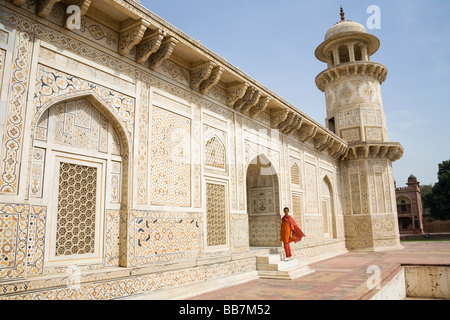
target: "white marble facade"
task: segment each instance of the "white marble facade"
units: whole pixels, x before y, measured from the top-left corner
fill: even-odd
[[[366,203],[360,172],[369,172],[376,196],[373,205],[395,208],[395,201],[381,199],[389,190],[392,172],[389,160],[370,159],[372,167],[353,165],[359,159],[349,158],[348,131],[339,136],[320,125],[255,81],[133,0],[107,0],[108,8],[101,8],[93,1],[81,1],[81,27],[73,30],[64,27],[69,1],[0,0],[0,129],[2,136],[0,147],[0,299],[109,299],[131,296],[231,276],[253,274],[256,269],[256,257],[252,247],[280,247],[279,230],[282,208],[289,207],[308,238],[293,247],[294,255],[317,259],[345,252],[360,230],[357,200]],[[381,232],[395,233],[392,225],[382,219],[378,223]],[[67,275],[78,271],[79,284],[72,286]],[[45,280],[47,275],[53,278],[51,289]],[[331,101],[333,92],[326,97]]]

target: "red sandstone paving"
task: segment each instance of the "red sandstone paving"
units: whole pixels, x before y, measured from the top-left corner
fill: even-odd
[[[388,276],[402,264],[450,265],[450,242],[403,242],[404,250],[381,252],[352,252],[309,265],[315,272],[295,280],[290,281],[259,279],[239,285],[214,291],[191,298],[188,300],[350,300],[359,299],[367,293],[367,280],[373,274],[367,273],[368,267],[374,265],[380,267],[382,279]]]

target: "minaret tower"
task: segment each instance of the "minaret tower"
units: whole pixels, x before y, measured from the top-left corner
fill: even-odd
[[[378,62],[373,62],[369,59],[380,47],[380,40],[367,32],[363,25],[346,19],[341,6],[341,20],[327,31],[324,42],[315,50],[316,58],[328,64],[328,68],[319,74],[316,79],[316,85],[326,96],[327,115],[326,124],[329,129],[348,142],[348,150],[341,160],[341,176],[343,189],[344,215],[347,249],[352,250],[372,250],[377,251],[400,248],[394,180],[392,170],[392,162],[402,158],[404,148],[398,143],[388,142],[386,119],[383,108],[380,85],[387,79],[387,68]]]

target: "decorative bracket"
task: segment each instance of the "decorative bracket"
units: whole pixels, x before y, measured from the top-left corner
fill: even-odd
[[[278,125],[278,129],[284,134],[285,134],[287,128],[289,128],[292,124],[293,123],[295,114],[293,112],[289,112],[285,120]]]
[[[122,55],[127,55],[133,48],[135,46],[140,43],[147,29],[150,25],[150,23],[144,19],[140,19],[140,20],[129,23],[125,23],[125,25],[122,29],[120,34],[119,43],[119,53]]]
[[[381,143],[375,143],[359,142],[361,143],[356,143],[349,146],[346,154],[342,156],[342,160],[348,160],[363,159],[374,158],[387,159],[393,162],[398,160],[403,156],[404,150],[402,146],[398,143],[385,142]]]
[[[261,97],[261,93],[259,90],[255,90],[255,91],[249,100],[242,106],[241,111],[241,112],[245,113],[253,107],[258,103]]]
[[[290,111],[284,110],[271,115],[271,127],[274,129],[278,129],[280,123],[281,123],[287,119],[289,112]]]
[[[286,135],[288,135],[300,129],[303,123],[303,118],[301,116],[297,115],[296,115],[294,120],[290,128],[286,131]]]
[[[149,58],[149,57],[159,49],[164,38],[162,31],[159,29],[146,35],[145,34],[141,41],[136,48],[136,61],[141,64],[144,64]]]
[[[54,5],[58,2],[60,2],[60,0],[38,0],[36,10],[36,14],[41,17],[46,17],[51,11]],[[24,4],[22,3],[24,2],[21,3],[21,1],[17,1],[12,3],[15,3],[13,4],[20,5],[16,3],[19,3]]]
[[[234,104],[234,109],[238,111],[242,109],[246,103],[250,101],[255,93],[256,92],[256,88],[252,86],[248,87],[243,97],[237,100]]]
[[[267,96],[265,97],[261,97],[258,103],[250,109],[249,114],[251,118],[255,118],[258,114],[266,109],[268,105],[271,100],[271,97]]]
[[[326,134],[324,134],[318,138],[314,138],[314,145],[315,149],[321,152],[326,149],[330,147],[333,143],[334,141],[333,137],[325,133]]]
[[[298,130],[299,132],[299,138],[301,142],[305,142],[311,138],[313,138],[316,136],[318,129],[316,126],[312,125],[305,125],[307,126],[303,126]]]
[[[161,44],[160,48],[154,53],[150,56],[149,61],[150,59],[150,69],[154,70],[156,69],[161,65],[163,61],[167,60],[172,54],[175,47],[179,41],[179,40],[171,36],[170,36],[164,40]]]
[[[200,86],[200,93],[205,94],[213,87],[219,82],[222,75],[224,69],[222,67],[218,66],[214,67],[209,78],[203,81]]]
[[[249,84],[245,83],[239,83],[236,85],[234,85],[227,89],[227,104],[229,107],[233,107],[236,102],[244,96],[249,86]]]
[[[191,72],[191,84],[190,82],[191,89],[198,89],[203,81],[209,78],[211,74],[212,70],[215,66],[215,63],[211,61],[207,61],[209,62],[204,63],[193,68]]]
[[[12,0],[12,3],[17,6],[21,6],[28,0]]]

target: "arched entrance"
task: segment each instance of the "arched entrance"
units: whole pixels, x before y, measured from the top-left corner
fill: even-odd
[[[75,265],[119,265],[119,225],[107,225],[108,216],[114,216],[117,222],[127,193],[126,186],[128,167],[128,147],[123,141],[124,132],[117,128],[117,120],[106,110],[99,110],[97,101],[92,95],[56,102],[41,112],[34,129],[34,137],[32,149],[29,191],[31,198],[40,198],[47,206],[48,210],[45,241],[46,248],[44,262],[46,268],[69,267]],[[105,241],[107,232],[114,234],[111,241]]]
[[[249,243],[250,247],[279,247],[281,243],[279,237],[281,221],[279,199],[279,181],[278,176],[274,167],[265,155],[259,155],[250,162],[247,169],[246,181],[247,199],[247,211],[249,219]]]

